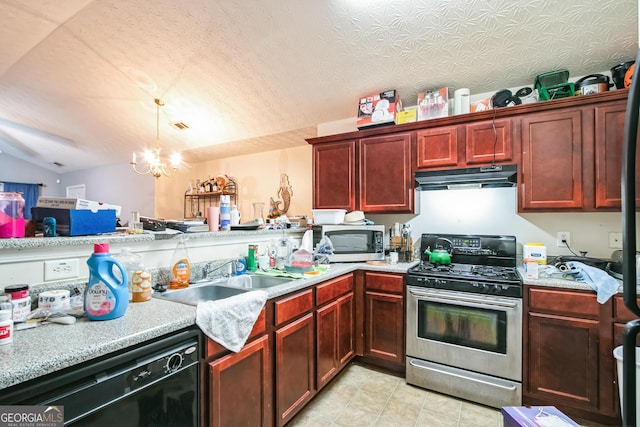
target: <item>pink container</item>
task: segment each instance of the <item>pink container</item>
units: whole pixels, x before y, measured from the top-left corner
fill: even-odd
[[[24,208],[25,202],[20,193],[8,192],[0,192],[0,238],[24,237],[25,235]]]

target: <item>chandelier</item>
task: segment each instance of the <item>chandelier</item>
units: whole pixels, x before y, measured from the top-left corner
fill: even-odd
[[[136,169],[137,161],[136,153],[134,152],[130,163],[135,172],[142,175],[146,174],[150,174],[157,178],[163,175],[169,176],[176,171],[181,161],[181,157],[180,153],[173,153],[169,159],[170,167],[173,171],[168,171],[167,164],[161,159],[160,154],[161,149],[159,142],[159,121],[160,107],[164,105],[163,101],[156,98],[155,102],[157,106],[156,125],[156,146],[154,150],[146,150],[143,154],[143,158],[146,163],[144,171]]]

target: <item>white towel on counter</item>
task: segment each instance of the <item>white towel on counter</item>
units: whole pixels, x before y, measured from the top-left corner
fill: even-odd
[[[575,280],[589,284],[597,293],[597,302],[603,304],[612,296],[618,292],[619,284],[617,280],[604,271],[595,267],[589,266],[580,262],[570,261],[565,263],[571,270],[578,271],[575,275]]]
[[[213,301],[202,302],[197,305],[196,316],[196,323],[207,336],[231,351],[238,352],[244,345],[267,299],[267,292],[260,290],[246,292],[236,296]]]

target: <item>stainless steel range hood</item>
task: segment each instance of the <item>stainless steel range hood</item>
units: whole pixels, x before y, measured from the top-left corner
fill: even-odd
[[[499,165],[470,168],[463,168],[447,170],[421,171],[415,173],[416,189],[421,191],[434,190],[470,188],[483,188],[512,187],[516,185],[517,173],[517,168],[515,164],[509,165]]]

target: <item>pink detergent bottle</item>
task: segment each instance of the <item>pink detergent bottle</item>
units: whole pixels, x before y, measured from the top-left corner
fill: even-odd
[[[123,316],[127,308],[129,299],[128,288],[128,278],[126,269],[109,253],[109,243],[98,243],[94,245],[94,252],[87,261],[90,273],[85,295],[85,310],[87,317],[91,320],[110,320]],[[114,273],[114,266],[120,270],[120,275]]]

